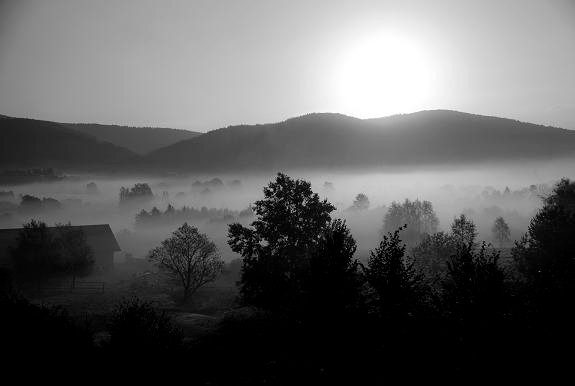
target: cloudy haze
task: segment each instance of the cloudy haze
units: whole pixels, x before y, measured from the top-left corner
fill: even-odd
[[[427,109],[443,108],[511,118],[575,129],[575,4],[571,1],[312,1],[168,1],[130,1],[40,0],[36,1],[0,1],[0,114],[69,122],[92,122],[181,127],[204,131],[231,124],[268,122],[316,111],[339,112],[366,118]],[[378,68],[402,74],[377,78]],[[364,74],[365,62],[373,62]]]

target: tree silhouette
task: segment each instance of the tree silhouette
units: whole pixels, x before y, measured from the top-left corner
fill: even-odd
[[[84,232],[81,228],[73,227],[69,224],[56,224],[56,235],[55,242],[58,249],[59,255],[58,263],[61,270],[72,276],[72,288],[75,288],[77,276],[89,274],[94,263],[92,250],[88,244],[86,236]]]
[[[432,281],[440,280],[447,273],[447,264],[449,257],[455,253],[456,249],[456,243],[454,237],[450,234],[443,232],[438,232],[431,235],[426,235],[420,243],[410,251],[417,265],[427,277]]]
[[[418,200],[412,201],[407,199],[402,203],[392,202],[384,218],[384,233],[389,233],[394,231],[404,225],[408,225],[402,240],[408,245],[413,246],[420,242],[425,234],[431,234],[436,233],[439,223],[431,202]]]
[[[223,262],[218,254],[215,244],[204,234],[199,233],[197,228],[185,223],[173,233],[172,236],[163,241],[160,246],[153,249],[149,252],[149,260],[155,263],[162,271],[166,273],[182,286],[183,290],[183,301],[185,301],[202,286],[216,279],[223,267]]]
[[[499,246],[502,247],[509,242],[510,238],[510,230],[508,225],[505,221],[503,217],[499,216],[501,217],[497,217],[492,228],[493,239],[498,242]]]
[[[469,220],[465,214],[461,214],[459,218],[455,218],[451,226],[451,232],[454,239],[456,243],[465,246],[469,245],[473,245],[477,236],[476,226],[473,221]]]
[[[471,321],[478,322],[490,317],[499,316],[503,309],[502,304],[506,296],[505,273],[499,265],[499,252],[493,250],[489,252],[484,241],[477,251],[473,241],[466,244],[458,243],[456,252],[450,259],[448,263],[448,274],[444,282],[444,299],[448,315],[457,322],[467,323]]]
[[[147,201],[152,200],[154,196],[152,191],[150,187],[147,183],[137,183],[131,188],[121,187],[119,197],[120,201],[120,205],[125,204],[131,201]]]
[[[336,313],[340,318],[343,313],[355,310],[358,306],[361,282],[359,275],[359,262],[353,257],[356,250],[356,243],[343,220],[338,219],[331,222],[322,234],[315,252],[311,255],[309,267],[309,275],[306,281],[306,301],[310,303],[311,312],[331,318]]]
[[[229,245],[234,252],[241,254],[243,258],[242,275],[240,287],[244,299],[247,303],[267,308],[279,308],[295,304],[302,291],[301,287],[311,254],[319,244],[322,234],[330,222],[330,213],[336,208],[312,191],[310,182],[302,180],[295,180],[279,172],[276,179],[264,188],[264,199],[255,202],[253,208],[256,218],[248,228],[238,223],[229,225]]]
[[[530,283],[542,290],[549,291],[556,289],[568,289],[575,290],[575,283],[572,278],[575,274],[575,262],[573,258],[575,254],[575,183],[563,178],[555,187],[552,194],[544,199],[544,205],[532,219],[527,232],[511,251],[518,269]]]
[[[356,196],[351,208],[349,209],[356,210],[365,210],[369,209],[370,205],[370,202],[366,194],[361,193]]]
[[[22,229],[19,234],[16,246],[11,249],[12,262],[16,273],[24,280],[32,279],[38,285],[45,279],[52,274],[57,271],[57,245],[51,233],[45,223],[36,220],[32,220],[24,224]]]
[[[421,304],[424,288],[422,275],[415,270],[415,263],[405,256],[406,247],[400,239],[399,234],[406,226],[384,236],[378,247],[371,253],[364,271],[368,283],[373,290],[375,297],[376,310],[380,317],[395,321],[404,320],[413,314]]]
[[[130,300],[125,300],[116,305],[112,313],[108,327],[110,339],[106,349],[111,351],[114,355],[144,358],[150,355],[164,355],[172,356],[181,352],[183,348],[183,335],[180,329],[173,326],[170,319],[165,313],[154,309],[150,303],[135,298]],[[166,357],[160,357],[161,361]]]

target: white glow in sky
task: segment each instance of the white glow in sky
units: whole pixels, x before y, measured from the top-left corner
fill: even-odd
[[[343,55],[336,72],[334,82],[338,84],[338,97],[340,101],[342,112],[361,118],[370,118],[393,114],[417,111],[427,108],[432,101],[433,90],[441,86],[437,78],[440,69],[437,63],[421,44],[402,35],[396,31],[378,31],[365,37],[358,39],[356,45],[349,48]]]
[[[181,127],[204,131],[230,125],[274,122],[312,112],[339,112],[364,117],[379,116],[429,109],[448,109],[498,116],[575,129],[575,2],[571,0],[408,0],[161,0],[0,0],[0,114],[67,122],[92,122],[136,125]]]

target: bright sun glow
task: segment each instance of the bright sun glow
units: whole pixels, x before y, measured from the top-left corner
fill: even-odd
[[[337,92],[341,109],[349,114],[362,118],[376,117],[425,109],[429,104],[432,92],[435,86],[433,66],[424,49],[411,40],[384,34],[363,39],[351,50],[344,55],[337,77]]]

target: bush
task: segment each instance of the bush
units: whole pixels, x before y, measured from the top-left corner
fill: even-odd
[[[80,326],[72,320],[62,307],[51,307],[34,305],[27,300],[11,293],[0,298],[0,338],[3,357],[15,360],[26,358],[27,363],[36,363],[45,362],[56,357],[60,360],[72,359],[80,357],[84,358],[94,352],[93,337],[88,325]]]
[[[136,298],[120,302],[113,311],[108,327],[110,338],[107,348],[117,355],[148,356],[173,355],[183,351],[183,334],[181,330],[173,326],[170,319],[163,311],[159,312],[148,302],[141,301]]]

